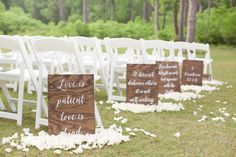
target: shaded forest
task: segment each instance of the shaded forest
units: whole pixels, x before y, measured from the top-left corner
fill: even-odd
[[[192,41],[217,44],[236,44],[236,0],[0,0],[0,34],[7,34],[33,35],[76,36],[96,36],[100,38],[109,37],[128,37],[138,39],[140,38],[151,39],[176,40],[194,42]]]

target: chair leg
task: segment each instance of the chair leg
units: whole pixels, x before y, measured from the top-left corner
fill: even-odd
[[[96,104],[95,105],[95,116],[96,122],[98,127],[102,127],[103,125],[102,121],[98,108]]]
[[[2,111],[6,110],[6,109],[0,96],[0,110],[4,110]]]
[[[117,87],[117,89],[120,97],[121,95],[122,97],[122,91],[120,87],[119,78],[119,76],[116,72],[115,74],[115,79]]]
[[[1,82],[0,83],[0,87],[2,88],[3,94],[4,94],[6,98],[10,108],[12,112],[16,112],[16,108],[14,103],[11,99],[10,93],[9,92],[5,84]]]
[[[20,76],[19,85],[18,97],[18,101],[17,116],[17,125],[21,126],[22,124],[23,109],[23,105],[24,91],[24,79],[23,75],[25,74],[22,74],[21,78]]]
[[[109,84],[109,90],[108,97],[108,101],[113,101],[113,88],[114,82],[113,77],[114,79],[114,74],[113,67],[111,67],[111,70]]]

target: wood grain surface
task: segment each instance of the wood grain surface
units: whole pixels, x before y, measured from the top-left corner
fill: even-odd
[[[189,60],[185,60],[183,61],[182,78],[182,84],[185,85],[195,85],[202,86],[203,74],[203,61]]]
[[[178,62],[166,61],[157,61],[156,63],[158,67],[158,76],[160,80],[160,82],[158,88],[158,93],[163,93],[161,94],[168,92],[180,92],[180,81],[179,66]]]
[[[70,133],[80,133],[84,134],[89,133],[95,133],[95,124],[94,101],[94,75],[84,74],[86,75],[48,75],[48,98],[49,124],[48,128],[49,134],[58,134],[63,131]]]
[[[141,104],[153,104],[157,105],[158,103],[158,82],[159,84],[158,75],[158,68],[156,64],[127,64],[127,77],[126,81],[127,89],[126,94],[127,102]]]

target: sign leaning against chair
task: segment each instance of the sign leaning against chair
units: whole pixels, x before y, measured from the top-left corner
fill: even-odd
[[[127,87],[126,94],[127,102],[138,104],[150,104],[157,105],[158,103],[158,84],[159,80],[158,75],[158,69],[156,64],[127,64],[127,76],[126,83]]]
[[[202,86],[203,74],[203,61],[189,60],[185,60],[183,61],[182,78],[182,84],[185,85],[195,85]]]
[[[49,126],[48,128],[49,134],[58,134],[62,132],[77,134],[82,133],[82,134],[91,133],[95,133],[95,118],[94,95],[94,75],[84,74],[82,75],[48,75],[48,97],[49,119]]]

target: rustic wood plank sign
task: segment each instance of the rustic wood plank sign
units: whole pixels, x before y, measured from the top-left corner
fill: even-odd
[[[126,85],[127,85],[126,92],[126,96],[127,102],[139,104],[153,104],[157,105],[158,103],[158,85],[159,81],[158,76],[158,69],[157,65],[153,64],[127,64],[127,74]]]
[[[203,61],[189,60],[184,60],[183,62],[182,79],[182,84],[185,85],[195,85],[202,86],[203,74]]]
[[[180,92],[180,79],[179,70],[179,66],[178,62],[168,61],[157,61],[156,63],[158,67],[158,76],[160,80],[160,83],[158,87],[158,93],[175,92]]]
[[[84,74],[86,75],[48,75],[48,105],[49,115],[48,119],[49,123],[48,130],[49,134],[58,134],[61,132],[76,134],[95,133],[95,126],[94,91],[94,75]]]

